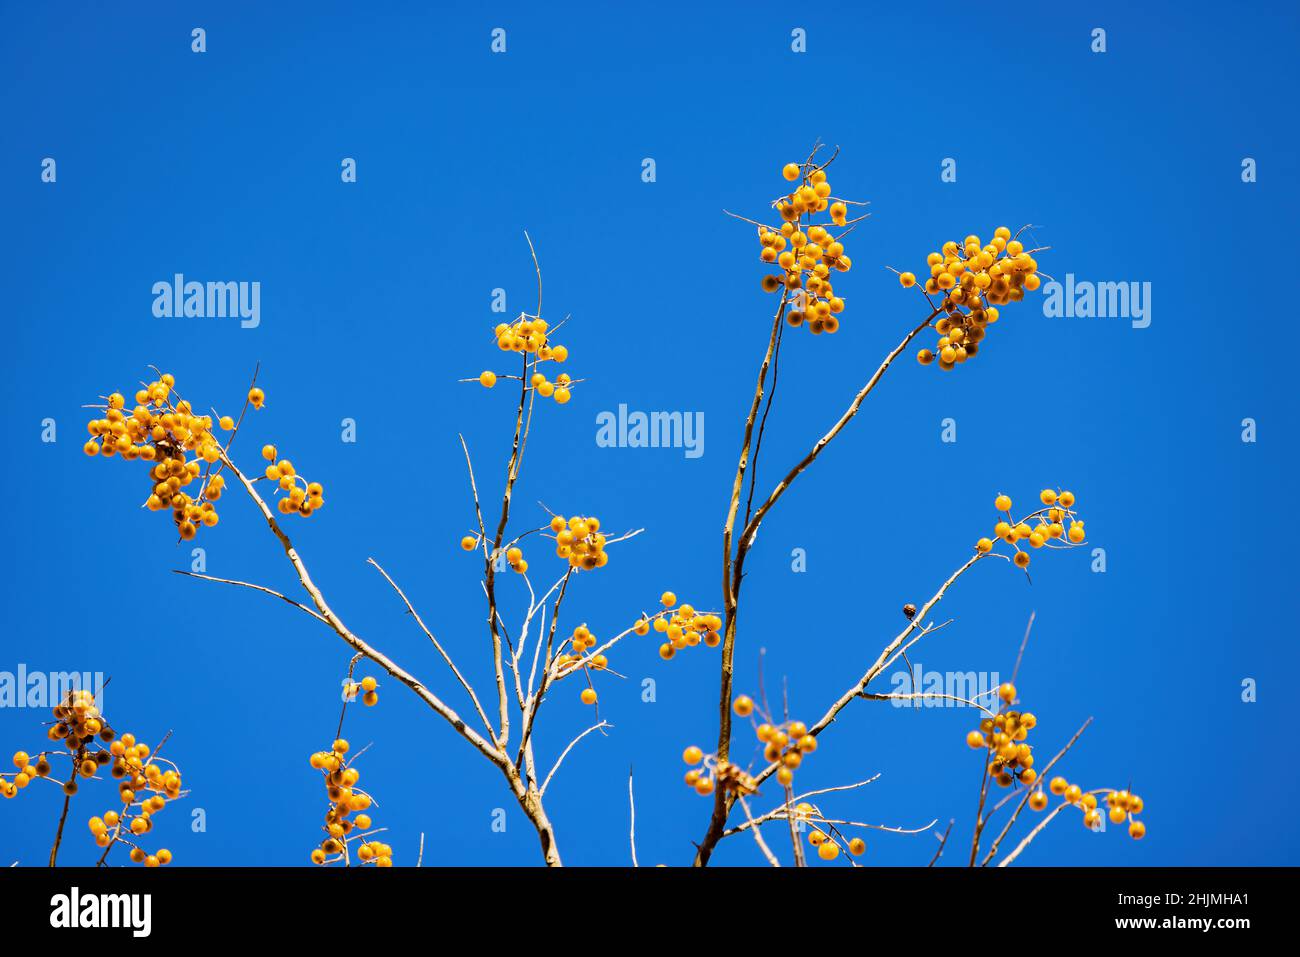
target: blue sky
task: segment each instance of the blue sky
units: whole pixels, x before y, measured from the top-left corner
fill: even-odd
[[[1287,704],[1297,669],[1284,479],[1294,468],[1294,386],[1269,337],[1298,206],[1290,93],[1298,20],[1294,5],[1100,5],[1018,19],[957,5],[912,9],[715,5],[257,5],[241,3],[62,13],[8,3],[0,13],[0,185],[8,314],[0,404],[5,430],[2,670],[111,673],[107,712],[118,727],[167,744],[208,827],[192,833],[186,810],[165,814],[156,833],[182,864],[305,864],[323,808],[308,756],[331,741],[348,651],[334,634],[279,601],[171,574],[191,561],[164,517],[139,510],[141,469],[83,457],[84,404],[164,367],[193,399],[234,411],[257,361],[269,401],[235,449],[275,442],[328,491],[325,511],[289,528],[314,575],[347,622],[462,709],[453,680],[366,558],[383,563],[481,691],[491,685],[476,562],[456,547],[473,520],[457,432],[469,443],[486,497],[496,499],[512,427],[512,397],[456,381],[502,364],[490,338],[492,289],[505,288],[510,311],[534,307],[526,228],[543,263],[547,317],[563,318],[572,374],[588,379],[567,406],[541,408],[517,493],[519,528],[540,524],[541,508],[598,514],[610,530],[646,528],[569,596],[567,622],[612,635],[670,588],[702,608],[720,605],[720,534],[743,421],[771,312],[751,231],[720,210],[756,215],[784,185],[778,171],[819,139],[842,148],[831,177],[839,193],[871,201],[872,216],[849,239],[855,268],[836,285],[849,304],[835,338],[788,335],[764,452],[766,485],[832,423],[884,354],[922,316],[885,266],[918,271],[942,241],[1033,222],[1046,274],[1152,284],[1150,327],[1115,318],[1045,318],[1037,293],[1005,312],[978,359],[949,374],[900,360],[852,424],[766,522],[750,561],[736,655],[737,688],[755,691],[760,647],[771,694],[787,679],[792,714],[813,721],[898,631],[904,602],[925,600],[991,526],[995,493],[1027,501],[1046,485],[1072,488],[1107,571],[1091,572],[1089,550],[1036,556],[1032,585],[1003,562],[981,563],[942,603],[954,623],[911,655],[926,671],[1010,671],[1028,615],[1038,615],[1018,684],[1049,755],[1091,714],[1097,719],[1061,768],[1086,787],[1131,785],[1146,798],[1147,839],[1089,832],[1063,815],[1021,860],[1041,864],[1295,864],[1300,825],[1258,798],[1297,787]],[[584,739],[547,796],[567,863],[627,863],[627,769],[634,767],[640,861],[688,863],[710,803],[682,786],[681,748],[716,736],[717,652],[701,647],[664,664],[648,639],[621,644],[599,689],[610,736]],[[388,680],[379,706],[350,716],[347,737],[373,744],[360,765],[398,864],[412,863],[423,831],[426,864],[534,864],[537,842],[493,770],[408,692]],[[950,864],[967,848],[980,769],[963,742],[971,712],[857,702],[841,716],[796,780],[809,789],[882,776],[823,805],[841,817],[908,828],[956,817]],[[228,495],[221,525],[201,535],[209,573],[292,590],[292,571],[248,501]],[[153,317],[151,286],[173,276],[261,283],[261,322]],[[705,452],[597,447],[596,415],[619,407],[704,413]],[[0,806],[1,853],[28,865],[45,860],[59,806],[55,789],[33,787]],[[570,686],[546,707],[538,742],[543,766],[592,718]],[[866,862],[925,863],[935,839],[870,832]],[[65,861],[93,860],[84,817],[108,809],[111,784],[78,796]],[[0,707],[0,744],[38,749],[46,713]],[[759,863],[752,841],[728,839],[718,863]],[[342,158],[357,160],[358,182],[340,182]],[[206,29],[207,52],[191,53],[192,28]],[[790,51],[792,29],[807,31],[807,53]],[[1106,29],[1106,53],[1090,52],[1093,28]],[[57,160],[57,182],[41,182],[43,158]],[[506,53],[489,51],[495,27],[506,29]],[[358,423],[355,444],[339,440],[345,417]],[[940,181],[944,158],[957,160],[957,182]],[[1257,421],[1257,442],[1241,441],[1243,418]],[[1257,161],[1258,182],[1242,183],[1245,157]],[[957,442],[941,442],[943,419],[956,420]],[[504,582],[517,614],[521,582]]]

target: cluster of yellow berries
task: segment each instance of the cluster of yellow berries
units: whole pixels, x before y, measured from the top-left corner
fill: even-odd
[[[359,682],[350,682],[345,685],[344,690],[346,701],[354,701],[359,694],[365,706],[372,706],[377,705],[379,698],[377,689],[378,685],[375,677],[367,676]]]
[[[784,272],[765,276],[762,282],[765,291],[785,290],[797,307],[786,313],[790,326],[806,326],[813,334],[836,333],[845,302],[835,294],[830,277],[832,271],[848,272],[852,264],[841,240],[830,233],[826,227],[846,225],[847,204],[834,200],[824,169],[792,163],[784,166],[783,175],[789,181],[800,181],[800,185],[774,204],[784,222],[778,227],[760,226],[758,232],[761,261],[778,265]],[[802,217],[829,210],[830,223],[802,225]]]
[[[1018,240],[1012,239],[1010,229],[998,226],[991,243],[982,244],[978,236],[969,235],[961,245],[951,241],[944,244],[941,252],[932,252],[927,259],[930,275],[923,285],[928,294],[945,294],[941,306],[944,313],[933,325],[939,337],[935,350],[921,349],[916,356],[921,365],[929,365],[937,359],[940,369],[949,370],[977,354],[988,327],[999,318],[999,306],[1022,300],[1025,292],[1037,290],[1041,283],[1037,263]],[[907,289],[917,284],[917,276],[910,272],[899,273],[900,284]]]
[[[837,836],[833,833],[814,827],[808,835],[808,843],[816,849],[820,860],[832,861],[838,858],[843,849],[853,856],[859,856],[866,852],[866,842],[860,837],[844,839],[842,835]],[[797,820],[818,820],[818,813],[812,804],[800,803],[794,809]],[[845,840],[842,848],[839,839]]]
[[[725,791],[744,796],[756,793],[757,783],[753,776],[737,765],[727,760],[718,760],[712,755],[705,755],[699,747],[691,745],[683,751],[683,761],[691,766],[684,778],[686,784],[702,795],[710,795],[719,787]]]
[[[987,749],[989,773],[1001,787],[1009,787],[1016,783],[1032,788],[1027,803],[1036,812],[1044,811],[1049,802],[1034,766],[1032,747],[1024,742],[1037,722],[1033,713],[1008,710],[982,720],[978,730],[969,731],[966,740],[971,749]],[[1054,776],[1048,786],[1052,794],[1063,797],[1066,803],[1082,810],[1084,827],[1095,829],[1103,823],[1096,792],[1086,791],[1061,776]],[[1131,838],[1140,839],[1146,834],[1145,824],[1135,818],[1144,808],[1142,798],[1126,790],[1112,790],[1106,793],[1109,821],[1118,825],[1128,821]],[[1016,701],[1017,691],[1014,685],[1005,683],[998,687],[998,696],[1006,706]]]
[[[792,783],[795,770],[801,766],[804,757],[817,749],[817,741],[802,721],[789,721],[779,724],[766,721],[756,726],[756,737],[764,744],[764,759],[778,766],[776,773],[777,780],[785,787]],[[687,783],[703,794],[713,793],[715,781],[708,777],[708,769],[712,766],[717,785],[741,794],[755,793],[755,779],[732,763],[716,761],[713,756],[705,756],[697,746],[686,748],[682,758],[690,765],[700,765],[687,775]],[[755,713],[755,703],[748,695],[740,695],[733,700],[732,709],[739,717],[749,717]]]
[[[1034,759],[1031,746],[1025,743],[1030,731],[1036,726],[1036,717],[1033,713],[1008,710],[982,720],[978,730],[969,731],[966,744],[974,749],[987,749],[989,774],[1003,787],[1008,787],[1017,781],[1026,786],[1032,786],[1038,779],[1038,773],[1034,768]],[[998,696],[1006,705],[1014,702],[1017,693],[1015,685],[1004,683],[998,687]]]
[[[1112,824],[1118,825],[1129,822],[1128,832],[1133,839],[1140,840],[1146,835],[1146,825],[1135,817],[1144,809],[1143,799],[1125,789],[1106,791],[1107,816]],[[1078,807],[1082,813],[1082,824],[1090,830],[1095,830],[1102,825],[1102,815],[1095,792],[1084,791],[1079,785],[1070,783],[1065,777],[1055,776],[1049,783],[1050,793],[1064,798],[1067,804]],[[1031,795],[1029,805],[1037,812],[1047,807],[1048,797],[1040,788]]]
[[[346,756],[350,748],[349,742],[341,738],[334,741],[330,750],[313,753],[310,758],[311,766],[321,771],[330,806],[325,814],[323,829],[327,837],[312,851],[310,857],[313,863],[323,865],[347,860],[346,852],[350,841],[363,839],[363,834],[350,835],[354,831],[364,832],[371,828],[372,820],[367,811],[372,803],[370,796],[356,787],[360,775],[355,767],[350,766]],[[362,841],[356,849],[356,855],[362,864],[371,863],[379,867],[392,866],[392,847],[379,841]],[[362,688],[373,679],[367,678],[360,683]],[[374,693],[373,685],[367,693]]]
[[[817,738],[809,732],[807,727],[802,721],[788,721],[779,725],[766,722],[758,725],[755,730],[758,740],[765,745],[764,758],[770,763],[780,764],[776,774],[778,781],[784,786],[789,786],[793,779],[794,771],[801,766],[804,757],[817,749]],[[733,702],[733,710],[739,717],[750,717],[756,708],[753,700],[745,695],[740,695]]]
[[[1076,502],[1074,494],[1067,490],[1043,489],[1039,495],[1043,506],[1017,522],[1011,517],[1012,500],[1006,494],[999,494],[994,501],[995,509],[1006,514],[1006,519],[996,523],[992,536],[1013,546],[1014,552],[1012,559],[1016,566],[1024,569],[1030,565],[1030,554],[1020,546],[1024,542],[1032,549],[1047,547],[1072,547],[1082,544],[1086,537],[1085,525],[1073,509]],[[975,547],[980,554],[986,554],[992,550],[994,541],[986,537],[978,540]]]
[[[545,320],[522,315],[512,323],[501,323],[496,326],[495,331],[498,349],[534,355],[529,385],[543,398],[553,398],[559,404],[566,404],[571,399],[572,378],[566,373],[559,374],[553,382],[536,369],[538,363],[545,361],[566,362],[569,350],[563,345],[550,345],[547,334],[548,324]],[[498,378],[496,373],[488,370],[481,373],[477,380],[486,388],[494,388]]]
[[[605,550],[606,538],[600,531],[601,525],[599,519],[593,516],[583,517],[574,516],[566,520],[562,515],[554,515],[549,524],[555,538],[557,557],[567,559],[573,569],[593,570],[607,564],[608,556]]]
[[[74,771],[61,787],[69,797],[79,792],[78,778],[93,779],[102,767],[109,765],[112,777],[120,779],[119,792],[124,807],[88,819],[88,826],[98,846],[106,848],[116,841],[131,845],[130,860],[150,866],[157,866],[171,862],[172,854],[166,848],[150,854],[125,836],[138,837],[153,830],[153,816],[162,810],[168,801],[181,796],[181,777],[174,764],[164,759],[149,760],[152,749],[129,733],[118,735],[98,708],[92,691],[79,689],[70,691],[52,711],[55,720],[46,734],[51,741],[62,741],[74,763]],[[0,774],[0,793],[11,799],[35,778],[49,778],[52,769],[47,756],[53,752],[40,752],[34,761],[26,752],[20,751],[12,756],[16,772],[9,780]],[[164,771],[158,761],[164,761],[171,767]],[[109,745],[105,749],[96,744],[96,739]]]
[[[219,515],[215,504],[223,494],[226,479],[218,472],[225,450],[214,430],[233,433],[238,423],[230,416],[221,416],[215,423],[210,415],[197,415],[189,402],[176,396],[174,376],[167,372],[154,381],[144,384],[134,395],[135,404],[128,415],[125,395],[116,392],[106,397],[103,417],[90,420],[87,426],[91,437],[84,446],[85,454],[153,462],[149,471],[151,490],[144,504],[151,511],[170,511],[181,539],[193,540],[200,528],[218,525]],[[304,515],[322,503],[319,483],[313,483],[291,510],[281,503],[281,511],[299,510]],[[255,409],[261,409],[266,401],[263,389],[252,387],[246,401]],[[198,480],[200,488],[192,495],[183,490]],[[309,494],[312,487],[319,492],[314,498]],[[308,511],[303,511],[298,504],[306,504]]]
[[[608,659],[603,653],[586,654],[588,650],[594,648],[598,643],[597,636],[584,624],[576,627],[568,640],[573,653],[562,653],[558,655],[555,664],[557,680],[575,672],[584,670],[603,671],[608,668]],[[580,699],[585,704],[594,706],[599,699],[588,674],[588,687],[581,690]]]
[[[172,401],[175,377],[165,373],[136,392],[134,407],[127,413],[125,395],[116,392],[107,397],[103,417],[90,420],[87,425],[91,437],[83,448],[87,455],[119,456],[126,461],[140,460],[154,463],[150,469],[151,492],[144,505],[152,511],[170,510],[181,538],[192,540],[201,526],[215,526],[220,518],[213,503],[220,497],[224,481],[218,476],[202,482],[198,495],[191,496],[182,490],[200,478],[203,468],[219,461],[223,449],[214,434],[212,416],[196,414],[187,400]],[[223,430],[234,429],[234,421],[224,416],[218,423]]]
[[[519,574],[525,574],[529,566],[523,555],[522,549],[513,546],[508,548],[505,553],[506,560],[512,570]],[[473,551],[480,543],[481,537],[477,535],[467,535],[462,538],[460,543],[462,548],[467,551]]]
[[[281,458],[275,445],[267,444],[262,449],[262,457],[269,462],[264,473],[266,480],[273,482],[284,496],[277,501],[278,511],[285,515],[296,514],[307,517],[324,506],[323,485],[319,482],[309,482],[299,474],[291,461]]]
[[[723,624],[722,618],[716,614],[698,612],[692,605],[685,603],[673,610],[677,603],[677,596],[672,591],[665,591],[661,597],[661,603],[667,611],[672,611],[671,615],[661,613],[653,618],[653,629],[669,639],[659,646],[659,654],[662,659],[671,660],[678,650],[699,645],[702,641],[707,647],[716,647],[721,641],[720,631]],[[644,616],[634,625],[634,632],[638,635],[646,635],[652,627],[650,619]]]

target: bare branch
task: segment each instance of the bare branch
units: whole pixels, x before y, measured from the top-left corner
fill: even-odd
[[[401,599],[408,612],[414,619],[419,627],[429,639],[446,663],[469,696],[489,735],[495,738],[496,733],[486,715],[472,687],[464,677],[448,654],[424,622],[403,591],[374,558],[368,558],[367,562],[377,569]]]
[[[755,821],[743,796],[738,795],[738,799],[746,816],[748,828],[752,833],[759,848],[771,866],[780,867],[779,861],[766,843],[761,834],[761,829],[755,825]]]
[[[509,763],[506,754],[465,724],[462,718],[428,689],[423,683],[351,631],[331,608],[315,583],[288,536],[280,527],[267,504],[250,481],[223,451],[222,458],[227,468],[236,476],[260,511],[272,532],[280,542],[304,589],[311,598],[320,617],[355,651],[363,654],[417,694],[423,701],[452,726],[454,730],[497,766]]]
[[[591,733],[612,726],[603,720],[588,728],[574,738],[558,757],[554,765],[545,778],[539,790],[539,796],[543,796],[552,778],[572,749],[584,738]]]
[[[930,861],[927,867],[933,867],[941,857],[949,835],[955,822],[951,818],[940,841],[939,846]]]
[[[223,583],[248,588],[265,593],[278,598],[301,610],[319,621],[328,624],[327,619],[312,609],[290,598],[279,592],[261,585],[230,579],[221,578],[177,569],[173,569],[174,573],[211,582]]]
[[[632,867],[639,867],[636,850],[635,823],[636,812],[635,811],[635,802],[633,788],[633,770],[630,765],[629,770],[628,786],[630,811],[630,840]]]
[[[996,866],[1004,867],[1009,865],[1025,850],[1034,839],[1054,818],[1062,809],[1071,806],[1067,803],[1063,802],[1050,811],[1038,825],[1002,860]]]

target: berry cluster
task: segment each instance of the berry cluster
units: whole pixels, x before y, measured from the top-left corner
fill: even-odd
[[[685,783],[702,795],[711,795],[717,787],[743,797],[757,792],[757,783],[753,776],[737,765],[727,760],[719,760],[713,755],[705,755],[698,746],[688,746],[682,754],[685,763],[692,766],[685,776]]]
[[[1041,283],[1037,263],[1020,241],[1013,239],[1008,227],[998,227],[991,242],[983,245],[978,236],[968,235],[962,245],[950,241],[944,244],[941,252],[933,252],[926,258],[931,274],[924,284],[926,294],[944,294],[941,306],[944,315],[933,324],[939,338],[935,350],[921,349],[916,356],[921,365],[929,365],[937,359],[940,369],[949,370],[977,354],[988,327],[999,318],[999,306],[1022,300],[1025,292],[1037,290]],[[907,289],[917,284],[917,277],[911,272],[899,273],[900,284]]]
[[[511,545],[506,551],[504,556],[511,569],[521,575],[526,573],[529,566],[523,555],[522,549]],[[466,535],[459,541],[463,550],[472,551],[476,549],[482,539],[480,535]]]
[[[548,323],[542,319],[522,315],[513,322],[498,324],[495,329],[497,345],[500,350],[532,355],[529,385],[543,398],[553,398],[559,404],[565,404],[570,400],[573,381],[568,374],[560,373],[553,382],[536,369],[539,363],[545,361],[566,362],[569,350],[563,345],[550,345],[548,338]],[[478,378],[479,383],[486,388],[493,388],[498,380],[498,374],[486,369]]]
[[[285,515],[296,514],[307,517],[324,505],[324,490],[321,482],[309,482],[298,473],[291,461],[281,458],[277,462],[278,450],[275,445],[267,444],[262,449],[261,456],[270,463],[265,470],[265,479],[274,483],[283,495],[277,502],[278,511]]]
[[[971,749],[986,749],[989,774],[1004,788],[1017,783],[1032,789],[1028,797],[1029,808],[1037,812],[1043,811],[1050,802],[1034,766],[1032,747],[1024,742],[1038,721],[1032,713],[1007,710],[982,720],[978,730],[969,731],[966,740]],[[1047,786],[1052,794],[1063,797],[1066,803],[1080,809],[1084,826],[1094,830],[1103,823],[1096,794],[1105,793],[1111,823],[1120,824],[1129,821],[1129,833],[1135,840],[1145,836],[1145,824],[1134,817],[1144,809],[1142,799],[1126,790],[1088,791],[1060,776],[1054,776]],[[1014,703],[1018,692],[1013,684],[1005,683],[998,687],[998,695],[1005,706]]]
[[[119,791],[123,807],[88,819],[88,826],[98,846],[107,849],[116,842],[131,846],[131,861],[155,867],[170,862],[173,854],[165,848],[150,854],[125,835],[141,836],[153,830],[153,817],[165,807],[168,801],[182,796],[180,772],[174,763],[152,754],[150,747],[128,732],[119,736],[96,706],[93,692],[78,689],[70,691],[52,711],[55,720],[46,733],[50,741],[62,741],[65,751],[41,751],[34,761],[28,753],[19,750],[12,758],[17,771],[10,780],[0,774],[0,794],[11,799],[35,778],[50,779],[52,768],[48,757],[68,754],[73,765],[67,781],[61,787],[69,798],[79,791],[78,778],[94,779],[102,767],[109,766],[111,776],[120,780]],[[102,748],[96,741],[109,745]]]
[[[128,415],[125,396],[118,392],[105,397],[105,406],[90,406],[103,410],[103,417],[88,421],[89,438],[84,447],[85,454],[153,462],[149,470],[150,493],[144,504],[150,511],[170,511],[182,541],[194,539],[200,528],[218,525],[219,515],[215,504],[222,496],[226,482],[220,471],[230,442],[239,428],[236,419],[222,415],[215,423],[211,415],[197,415],[190,403],[177,395],[174,376],[165,372],[156,380],[145,384],[134,394],[135,404]],[[288,496],[278,504],[281,512],[307,515],[323,505],[323,487],[318,483],[305,483],[301,489],[291,463],[283,461],[266,468],[267,478],[278,482]],[[266,401],[263,390],[253,386],[247,394],[247,405],[260,410]],[[262,453],[274,461],[274,446],[267,446]],[[230,434],[224,445],[217,437],[217,430]],[[197,481],[199,487],[192,495],[184,490]]]
[[[866,842],[860,837],[847,838],[831,825],[825,830],[814,827],[808,835],[808,843],[817,850],[819,858],[826,861],[832,861],[838,858],[843,849],[853,856],[859,856],[866,852]],[[797,819],[808,821],[824,821],[812,804],[800,803],[794,808]],[[844,842],[841,847],[840,840]]]
[[[562,515],[554,515],[549,523],[556,542],[556,555],[567,560],[573,569],[592,570],[603,566],[609,561],[605,550],[606,538],[600,531],[600,520],[594,516],[584,517],[573,516],[567,520]]]
[[[1036,726],[1036,717],[1032,713],[1010,710],[982,719],[978,730],[969,731],[966,744],[974,749],[985,749],[989,752],[987,761],[990,776],[1002,787],[1008,787],[1017,782],[1030,787],[1038,780],[1038,773],[1035,769],[1031,745],[1025,743],[1029,733]],[[1015,686],[1005,682],[998,689],[998,696],[1006,705],[1014,702],[1017,694]]]
[[[837,332],[845,303],[835,294],[830,277],[832,271],[848,272],[852,264],[842,241],[844,234],[833,236],[826,226],[844,227],[847,223],[847,203],[834,199],[824,166],[814,166],[811,159],[803,164],[787,163],[782,172],[787,180],[801,184],[773,204],[784,222],[778,227],[759,225],[760,260],[780,266],[784,272],[765,276],[762,283],[767,292],[783,290],[796,307],[786,314],[790,326],[805,326],[814,334]],[[821,224],[803,223],[804,217],[827,211],[831,221]]]
[[[341,738],[334,741],[330,750],[311,754],[310,765],[321,771],[330,806],[325,814],[323,829],[327,836],[310,854],[313,864],[324,865],[339,862],[349,863],[350,842],[360,841],[355,853],[362,864],[371,863],[379,867],[392,866],[392,847],[381,842],[363,839],[368,835],[361,833],[370,829],[373,820],[367,812],[372,802],[371,797],[356,786],[360,775],[358,770],[350,764],[346,756],[350,748],[349,742]],[[367,678],[360,683],[362,688],[373,679]],[[375,693],[372,686],[366,694]]]
[[[654,618],[653,627],[655,631],[665,635],[668,640],[659,647],[659,656],[666,661],[672,659],[678,650],[699,645],[702,641],[707,647],[716,647],[721,641],[720,631],[723,624],[722,618],[716,614],[698,612],[692,605],[685,603],[673,610],[678,601],[675,593],[668,591],[661,596],[661,601],[666,611],[672,611],[671,615],[662,613]],[[650,619],[643,617],[633,626],[637,635],[647,634],[651,626]]]
[[[608,658],[603,654],[595,653],[587,654],[588,650],[594,648],[598,642],[596,635],[584,624],[576,627],[567,642],[573,653],[562,653],[557,656],[555,664],[555,680],[559,679],[579,671],[605,671],[608,667]],[[580,698],[584,704],[595,705],[598,699],[597,693],[592,685],[590,674],[586,674],[588,686],[581,691]]]
[[[1047,548],[1070,548],[1084,543],[1086,534],[1083,522],[1073,510],[1076,500],[1073,492],[1045,489],[1039,494],[1043,506],[1017,521],[1011,515],[1012,501],[1009,496],[1000,493],[995,500],[995,509],[1007,516],[995,525],[993,536],[1011,545],[1015,549],[1011,559],[1017,567],[1026,568],[1030,565],[1030,554],[1020,546],[1024,542],[1032,549]],[[975,548],[981,555],[990,552],[994,546],[993,540],[987,537],[978,539]]]
[[[778,724],[767,720],[755,726],[756,737],[764,746],[764,759],[770,763],[778,765],[775,777],[782,786],[787,787],[792,783],[795,770],[800,767],[805,756],[816,750],[818,741],[801,721],[788,721]],[[689,765],[697,765],[686,775],[686,783],[704,795],[712,793],[717,786],[743,795],[755,793],[756,787],[755,779],[736,765],[724,760],[719,762],[714,755],[705,755],[698,747],[690,746],[683,753],[683,760]],[[756,708],[755,702],[747,695],[740,695],[731,703],[735,714],[743,718],[753,716]]]
[[[1067,804],[1077,807],[1082,813],[1082,824],[1093,831],[1102,825],[1102,813],[1098,806],[1097,793],[1104,793],[1110,822],[1117,825],[1129,822],[1129,835],[1136,840],[1142,839],[1146,832],[1145,824],[1135,817],[1144,809],[1144,802],[1139,796],[1127,790],[1084,791],[1079,785],[1070,783],[1065,777],[1055,776],[1048,784],[1052,794],[1062,797]],[[1031,795],[1030,806],[1037,811],[1043,810],[1048,804],[1047,796],[1040,788]]]
[[[355,700],[357,696],[361,695],[363,704],[367,706],[377,705],[379,698],[377,689],[378,685],[375,677],[367,676],[359,682],[349,681],[344,687],[345,700],[349,702]]]
[[[800,767],[805,756],[817,749],[817,738],[809,733],[806,725],[800,721],[787,721],[780,724],[766,722],[758,725],[755,730],[756,736],[764,745],[764,758],[770,763],[780,764],[776,773],[777,780],[784,786],[789,786],[793,780],[794,771]],[[746,717],[752,714],[755,708],[754,702],[748,696],[740,695],[733,703],[733,710],[739,717]]]
[[[171,510],[175,524],[182,539],[193,539],[201,526],[215,526],[219,519],[214,503],[220,496],[223,483],[218,476],[201,482],[199,494],[192,496],[183,491],[224,454],[215,434],[212,416],[197,415],[185,399],[173,403],[175,378],[170,374],[162,374],[157,380],[143,385],[134,395],[135,405],[128,414],[125,397],[119,392],[107,396],[103,411],[103,417],[90,420],[87,425],[91,437],[83,447],[86,455],[118,456],[127,461],[139,460],[154,463],[150,469],[151,491],[144,505],[152,511]],[[224,416],[217,425],[226,432],[234,429],[234,421]]]

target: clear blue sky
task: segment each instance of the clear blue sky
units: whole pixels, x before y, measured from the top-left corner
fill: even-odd
[[[751,559],[737,652],[737,687],[753,691],[761,646],[772,693],[786,675],[793,714],[813,721],[899,629],[903,602],[924,600],[991,526],[996,492],[1027,500],[1046,484],[1072,488],[1108,570],[1091,573],[1087,550],[1037,556],[1032,585],[1004,563],[982,563],[942,605],[957,620],[911,656],[929,671],[1009,671],[1029,612],[1039,616],[1018,684],[1048,755],[1090,714],[1097,719],[1063,767],[1084,786],[1131,785],[1146,798],[1147,840],[1092,834],[1063,816],[1023,859],[1027,863],[1145,864],[1295,863],[1300,823],[1259,797],[1297,789],[1288,700],[1297,666],[1285,478],[1296,468],[1294,383],[1286,369],[1284,283],[1297,209],[1292,87],[1298,19],[1293,4],[1114,4],[1014,16],[955,5],[911,9],[768,4],[572,5],[145,4],[75,13],[7,3],[0,14],[0,180],[7,315],[0,411],[5,430],[2,670],[105,671],[112,722],[154,741],[165,731],[208,830],[191,834],[186,812],[165,813],[156,832],[183,864],[305,864],[323,808],[308,755],[331,741],[347,650],[333,634],[282,602],[171,574],[190,563],[165,517],[140,510],[142,469],[83,457],[85,403],[164,367],[195,400],[235,410],[256,361],[269,399],[235,449],[275,442],[328,491],[327,510],[291,527],[303,556],[345,620],[462,708],[458,689],[366,557],[383,562],[480,689],[490,685],[476,563],[456,547],[473,518],[456,433],[463,430],[492,499],[508,450],[511,396],[455,381],[501,363],[490,339],[492,289],[505,288],[511,312],[534,305],[525,227],[538,245],[552,320],[567,314],[571,372],[590,379],[566,407],[542,407],[517,495],[520,528],[550,508],[599,514],[609,529],[647,528],[570,596],[570,620],[612,635],[669,587],[701,607],[720,604],[720,533],[743,420],[771,309],[750,229],[720,211],[760,212],[816,138],[841,146],[835,189],[871,201],[872,218],[850,237],[855,268],[837,284],[849,304],[837,337],[788,336],[765,453],[768,482],[829,425],[918,311],[885,266],[917,270],[942,240],[1034,222],[1045,273],[1152,284],[1152,323],[1043,316],[1038,294],[1005,311],[979,359],[950,374],[900,361],[844,435],[767,521]],[[627,862],[627,769],[634,764],[641,862],[687,863],[709,807],[681,784],[681,748],[716,735],[717,652],[700,648],[664,664],[648,640],[618,647],[600,694],[612,734],[584,740],[547,796],[568,863]],[[352,716],[347,736],[373,745],[361,765],[399,864],[412,862],[423,830],[426,863],[535,863],[536,839],[491,767],[391,680],[378,707]],[[824,806],[847,818],[907,827],[957,817],[957,847],[967,845],[979,771],[963,740],[971,713],[857,702],[827,734],[796,780],[808,788],[881,778]],[[292,570],[247,501],[230,494],[219,528],[203,533],[209,573],[293,589]],[[153,318],[151,285],[178,272],[195,279],[260,281],[262,322]],[[595,416],[618,408],[704,412],[705,451],[597,448]],[[58,807],[56,790],[33,787],[0,807],[2,855],[29,864],[45,859]],[[574,688],[562,688],[546,710],[538,741],[543,764],[591,719]],[[870,833],[869,862],[924,863],[934,839]],[[44,712],[0,708],[0,745],[39,748]],[[109,783],[78,797],[66,861],[93,859],[83,817],[109,807]],[[758,863],[752,842],[728,840],[718,862]],[[358,183],[340,182],[342,158],[357,159]],[[191,28],[207,29],[207,53],[191,53]],[[490,53],[492,28],[507,30],[507,53]],[[1241,182],[1242,158],[1258,161],[1258,183]],[[1090,52],[1092,28],[1107,30],[1107,53]],[[807,54],[789,50],[794,27],[807,30]],[[42,158],[57,160],[57,183],[41,183]],[[657,679],[657,702],[641,703],[642,678]],[[358,442],[340,442],[342,419],[356,419]],[[941,161],[957,159],[957,182],[940,182]],[[1258,421],[1258,442],[1240,441],[1245,417]],[[1241,702],[1242,680],[1258,681],[1258,702]],[[957,443],[939,441],[946,417],[957,420]],[[791,572],[792,549],[806,549],[807,572]],[[641,182],[643,158],[656,160],[657,182]],[[508,809],[505,834],[490,829],[496,807]],[[45,418],[57,421],[57,442],[40,441]]]

